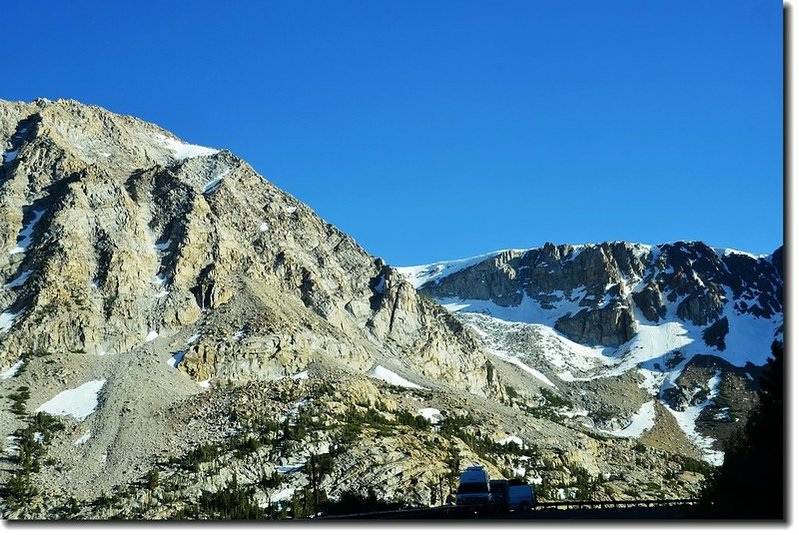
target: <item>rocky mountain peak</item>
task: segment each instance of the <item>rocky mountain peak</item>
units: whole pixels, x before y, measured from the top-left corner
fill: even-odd
[[[1,309],[4,315],[0,344],[0,363],[11,364],[23,354],[69,352],[115,355],[144,350],[158,337],[167,350],[185,354],[179,367],[197,381],[272,377],[299,372],[317,359],[330,359],[365,373],[379,361],[418,376],[487,395],[496,388],[487,382],[486,362],[472,337],[435,304],[422,302],[411,285],[337,229],[320,219],[310,208],[268,182],[244,162],[229,152],[188,144],[155,125],[69,100],[29,103],[0,103],[0,132],[6,141],[0,184],[0,249]]]
[[[620,346],[636,334],[634,310],[636,306],[646,321],[655,322],[665,319],[669,307],[674,307],[677,317],[698,326],[707,326],[719,319],[727,302],[732,302],[736,310],[767,318],[781,312],[782,275],[779,267],[769,258],[761,258],[731,250],[714,249],[700,242],[679,242],[650,246],[625,242],[609,242],[580,246],[546,244],[541,247],[523,251],[508,251],[482,259],[474,264],[432,280],[419,279],[419,289],[435,298],[489,301],[499,306],[518,307],[527,298],[545,310],[554,310],[552,303],[567,301],[576,306],[556,318],[555,327],[572,340],[589,345]]]

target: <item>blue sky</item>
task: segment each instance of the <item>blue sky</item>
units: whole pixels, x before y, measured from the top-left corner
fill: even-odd
[[[537,246],[545,242],[576,243],[627,240],[648,243],[688,239],[765,254],[782,244],[782,3],[773,0],[523,1],[351,1],[309,2],[53,2],[37,8],[18,4],[3,7],[5,64],[0,99],[73,98],[152,121],[193,143],[229,149],[251,163],[264,176],[311,206],[322,217],[356,238],[367,250],[397,266],[464,257],[499,249]]]

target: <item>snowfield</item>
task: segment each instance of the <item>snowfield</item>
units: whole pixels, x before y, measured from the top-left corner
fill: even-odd
[[[106,379],[97,379],[85,383],[73,389],[64,391],[58,394],[37,408],[35,412],[44,412],[56,416],[73,416],[77,421],[82,421],[96,410],[98,402],[98,396],[99,392],[106,383]]]

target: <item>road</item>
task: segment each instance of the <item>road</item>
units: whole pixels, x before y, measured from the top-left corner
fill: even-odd
[[[572,508],[568,509],[542,508],[527,512],[516,512],[500,514],[476,514],[463,508],[447,507],[392,511],[335,517],[323,517],[319,519],[336,520],[410,519],[471,521],[492,521],[513,522],[524,521],[528,522],[558,520],[664,520],[691,519],[692,505],[673,505],[671,506],[639,506],[604,508]]]

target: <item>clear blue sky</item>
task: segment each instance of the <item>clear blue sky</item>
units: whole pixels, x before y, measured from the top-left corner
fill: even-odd
[[[264,176],[311,206],[322,217],[356,238],[367,250],[398,266],[468,256],[497,249],[537,246],[546,241],[574,243],[626,240],[650,243],[686,239],[767,254],[782,243],[782,4],[773,0],[483,1],[370,1],[198,2],[17,2],[3,6],[3,66],[1,99],[73,98],[155,122],[192,143],[229,149],[251,163]]]

